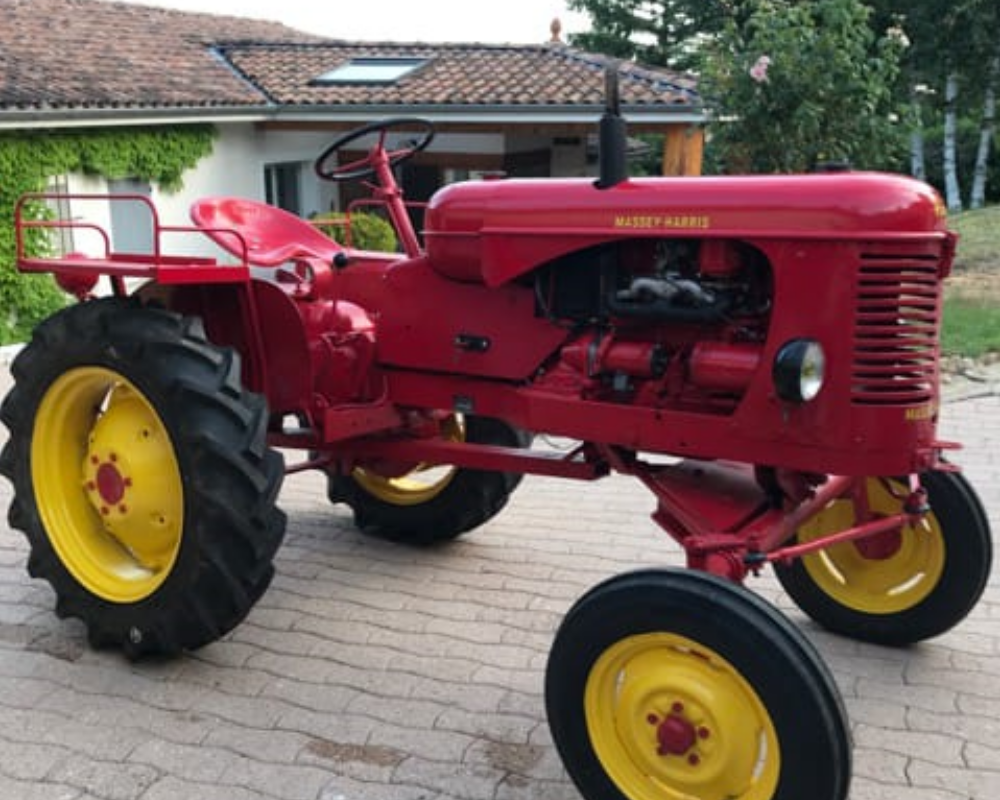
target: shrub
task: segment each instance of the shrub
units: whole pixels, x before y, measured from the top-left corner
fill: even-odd
[[[342,244],[346,244],[359,249],[386,252],[393,252],[397,250],[398,241],[394,230],[388,222],[378,215],[364,212],[351,213],[349,217],[350,241],[348,241],[348,214],[332,212],[315,216],[311,221],[317,223],[320,230]]]

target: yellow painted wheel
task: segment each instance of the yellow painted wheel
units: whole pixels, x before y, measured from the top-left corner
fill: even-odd
[[[904,526],[899,532],[890,532],[864,540],[836,545],[802,558],[805,568],[817,586],[834,600],[847,607],[870,614],[892,614],[917,605],[932,593],[943,572],[945,563],[945,545],[940,524],[932,511],[920,524]],[[836,501],[799,529],[798,540],[804,543],[858,525],[854,500],[844,498]],[[867,478],[864,488],[870,512],[878,518],[900,513],[903,500],[909,491],[907,486],[895,481]]]
[[[715,651],[686,637],[668,633],[651,633],[624,638],[607,649],[593,666],[585,690],[585,709],[588,733],[597,756],[610,778],[630,800],[680,800],[688,798],[744,798],[748,800],[771,800],[776,789],[780,770],[780,751],[774,725],[759,696],[736,669]]]
[[[94,647],[120,647],[129,658],[171,654],[215,641],[239,623],[267,588],[273,574],[273,558],[284,534],[285,518],[275,504],[283,475],[283,457],[267,445],[268,404],[242,386],[238,354],[209,342],[199,320],[123,298],[101,298],[70,306],[42,322],[10,367],[15,383],[3,404],[3,421],[11,432],[0,456],[0,469],[14,487],[8,518],[29,540],[28,572],[53,586],[58,616],[80,618]]]
[[[113,603],[137,602],[154,593],[170,573],[180,547],[184,525],[184,495],[182,481],[170,437],[155,410],[137,388],[119,374],[101,367],[82,367],[65,372],[49,387],[37,409],[31,451],[32,478],[38,510],[56,553],[67,570],[89,592]]]
[[[328,476],[328,495],[332,503],[344,502],[352,508],[356,527],[365,534],[414,545],[429,545],[450,540],[486,522],[502,509],[521,479],[519,474],[442,465],[382,463],[355,469],[346,477],[333,470]],[[527,447],[532,437],[500,420],[472,415],[449,415],[442,422],[438,435],[448,442],[515,448]]]
[[[786,592],[802,610],[826,628],[851,637],[887,645],[905,645],[935,636],[955,626],[969,613],[985,589],[993,557],[988,518],[975,492],[961,474],[934,470],[919,476],[931,510],[914,524],[908,524],[895,531],[832,546],[788,563],[775,563],[775,572]],[[856,507],[867,505],[869,513],[877,517],[898,514],[909,491],[908,482],[898,479],[869,477],[861,480],[856,492],[834,501],[798,531],[794,541],[807,542],[853,527],[863,516]]]
[[[555,637],[545,675],[545,702],[550,731],[567,771],[585,800],[844,800],[849,792],[851,749],[846,717],[834,680],[811,645],[785,617],[756,595],[718,577],[689,570],[645,570],[613,577],[587,592],[568,612]]]
[[[356,468],[351,475],[361,488],[379,501],[397,506],[412,506],[424,504],[439,496],[451,483],[457,471],[455,467],[420,464],[402,475],[391,477],[381,475],[373,469]],[[447,418],[441,425],[441,437],[448,441],[460,442],[465,440],[465,423],[461,417],[453,415]]]

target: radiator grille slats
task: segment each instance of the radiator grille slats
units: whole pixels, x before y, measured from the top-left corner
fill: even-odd
[[[939,296],[938,258],[928,254],[907,255],[870,253],[862,256],[858,276],[853,337],[852,402],[863,405],[922,404],[934,399],[937,372],[939,330]]]

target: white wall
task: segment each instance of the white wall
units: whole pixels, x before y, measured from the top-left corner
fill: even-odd
[[[191,203],[198,198],[211,195],[230,195],[263,200],[262,142],[259,135],[250,123],[216,125],[219,135],[215,141],[212,153],[200,161],[195,168],[187,171],[183,177],[183,187],[177,193],[169,193],[155,187],[152,198],[159,211],[162,224],[185,225],[191,224],[188,212]]]
[[[218,195],[244,197],[263,200],[264,187],[260,137],[252,123],[217,124],[218,135],[211,154],[200,161],[195,168],[187,171],[183,177],[183,188],[171,194],[155,186],[151,198],[157,209],[161,225],[192,226],[189,211],[191,204],[199,198]],[[164,252],[171,254],[222,257],[221,251],[201,233],[178,234],[166,234],[161,244]]]
[[[110,236],[111,226],[110,208],[107,200],[72,200],[70,204],[71,220],[76,223],[89,223],[98,227]],[[103,195],[107,193],[107,183],[103,178],[77,174],[67,175],[67,189],[70,195]],[[73,231],[73,250],[92,257],[101,257],[105,255],[105,246],[98,233],[79,228]]]
[[[190,227],[189,207],[197,198],[214,195],[237,196],[263,201],[265,197],[264,171],[267,164],[294,163],[300,167],[301,206],[305,215],[338,207],[337,185],[317,179],[313,171],[313,162],[343,131],[313,132],[261,130],[251,123],[229,123],[216,125],[219,133],[211,153],[183,176],[183,187],[173,194],[154,186],[151,199],[157,210],[161,225]],[[436,152],[502,154],[507,151],[527,151],[549,147],[552,141],[545,137],[505,137],[502,133],[469,134],[439,134],[428,149]],[[166,234],[162,243],[163,253],[222,257],[221,251],[201,233]],[[587,175],[585,146],[562,146],[554,147],[551,168],[553,176]],[[111,233],[111,220],[107,201],[72,204],[73,218],[85,217]],[[77,175],[70,176],[69,190],[74,193],[107,193],[107,183],[102,179]],[[100,254],[100,242],[94,234],[77,233],[77,248],[95,256]],[[392,148],[412,133],[389,137],[388,144]],[[370,137],[351,146],[353,150],[362,149],[374,141]]]

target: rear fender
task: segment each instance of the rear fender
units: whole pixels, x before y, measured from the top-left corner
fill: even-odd
[[[305,413],[309,405],[311,378],[309,349],[305,327],[296,304],[280,286],[266,281],[252,280],[249,285],[219,285],[165,286],[161,284],[148,284],[137,293],[144,302],[154,302],[186,316],[197,317],[202,321],[207,338],[215,344],[234,349],[241,357],[242,381],[247,388],[265,395],[272,413]],[[255,314],[249,313],[251,297]]]

